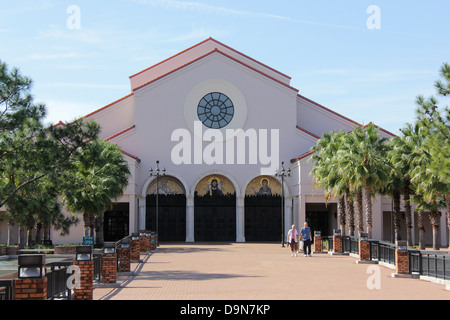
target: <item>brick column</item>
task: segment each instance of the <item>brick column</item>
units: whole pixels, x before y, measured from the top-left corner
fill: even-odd
[[[397,241],[397,244],[395,252],[395,259],[396,273],[399,274],[409,274],[409,253],[407,249],[407,245],[406,241]]]
[[[146,252],[146,253],[152,250],[151,245],[151,236],[149,232],[147,231],[141,231],[140,237],[141,245],[141,252]]]
[[[141,230],[139,235],[140,247],[140,252],[147,252],[149,249],[147,245],[146,236],[146,232],[143,230]]]
[[[45,276],[44,278],[34,279],[19,279],[15,280],[15,300],[47,300],[47,279]]]
[[[103,261],[102,262],[102,283],[106,284],[107,283],[116,283],[117,277],[117,254],[115,253],[104,253],[102,257]]]
[[[333,252],[336,253],[343,253],[343,248],[341,232],[340,230],[334,230],[333,241]]]
[[[134,261],[140,260],[140,250],[141,252],[140,245],[140,240],[133,240],[132,238],[131,242],[130,247],[131,245],[131,260]]]
[[[88,261],[75,261],[75,266],[78,266],[80,273],[80,281],[79,288],[74,287],[74,300],[93,300],[93,291],[94,269],[94,263],[93,259]]]
[[[360,234],[359,245],[359,260],[362,261],[369,261],[370,259],[370,244],[367,233],[362,233]]]
[[[130,272],[131,254],[131,252],[130,248],[120,248],[119,251],[119,264],[118,271],[121,272]]]
[[[314,252],[322,252],[322,241],[321,232],[319,231],[315,231],[314,234]]]

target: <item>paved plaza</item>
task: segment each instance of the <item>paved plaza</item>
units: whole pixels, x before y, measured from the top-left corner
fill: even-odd
[[[133,276],[119,276],[117,288],[99,287],[94,290],[94,300],[318,300],[322,299],[333,300],[390,300],[394,299],[409,300],[450,300],[450,294],[445,285],[418,279],[402,278],[394,278],[390,275],[396,271],[385,266],[369,264],[356,264],[356,258],[348,256],[324,254],[314,254],[310,257],[304,257],[302,253],[295,257],[291,257],[288,247],[282,248],[280,244],[270,243],[176,243],[160,245],[158,249],[146,255],[141,255],[142,263],[132,263]]]

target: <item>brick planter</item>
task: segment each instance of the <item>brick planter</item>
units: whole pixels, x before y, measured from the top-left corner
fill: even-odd
[[[17,246],[7,246],[6,249],[6,255],[18,255],[18,253],[19,247]]]
[[[75,255],[76,253],[76,246],[55,246],[54,249],[54,254],[67,255]]]
[[[7,249],[6,251],[6,247],[0,247],[0,256],[5,255],[6,255]]]

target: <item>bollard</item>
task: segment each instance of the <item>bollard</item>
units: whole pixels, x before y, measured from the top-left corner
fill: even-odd
[[[148,246],[146,232],[145,230],[141,230],[139,233],[140,248],[140,252],[143,253],[147,253],[148,250],[149,252],[149,248]]]
[[[406,241],[397,241],[396,245],[395,256],[396,273],[400,275],[401,274],[409,274],[409,254],[407,249],[407,245]]]
[[[314,231],[314,253],[318,253],[322,252],[322,242],[321,231]]]
[[[19,279],[15,280],[15,300],[47,300],[47,279],[45,275],[45,255],[19,255],[18,260],[18,273]]]
[[[359,246],[359,260],[362,261],[369,261],[370,259],[370,245],[368,237],[368,233],[360,233]]]
[[[341,230],[337,229],[338,230],[334,230],[333,241],[333,253],[343,253],[343,248],[342,241]]]
[[[140,245],[140,239],[139,234],[135,233],[132,234],[131,242],[130,247],[131,245],[131,261],[139,261],[140,259],[140,250],[141,252]]]
[[[102,257],[102,284],[111,283],[116,283],[117,277],[117,260],[116,247],[114,242],[106,242],[104,245],[104,249]]]
[[[92,246],[76,246],[76,259],[74,265],[78,268],[80,275],[80,281],[79,286],[74,288],[74,300],[93,300],[93,290],[94,272],[94,268],[93,253]]]
[[[130,239],[128,238],[124,239],[123,239],[121,243],[121,247],[119,249],[119,264],[118,271],[121,272],[130,272],[131,268],[131,258]]]

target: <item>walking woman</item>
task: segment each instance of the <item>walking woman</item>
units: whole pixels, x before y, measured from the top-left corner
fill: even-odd
[[[287,238],[287,242],[290,244],[291,256],[293,257],[294,255],[297,256],[296,250],[297,248],[298,235],[298,231],[295,229],[295,225],[292,225],[292,228],[289,230]]]

